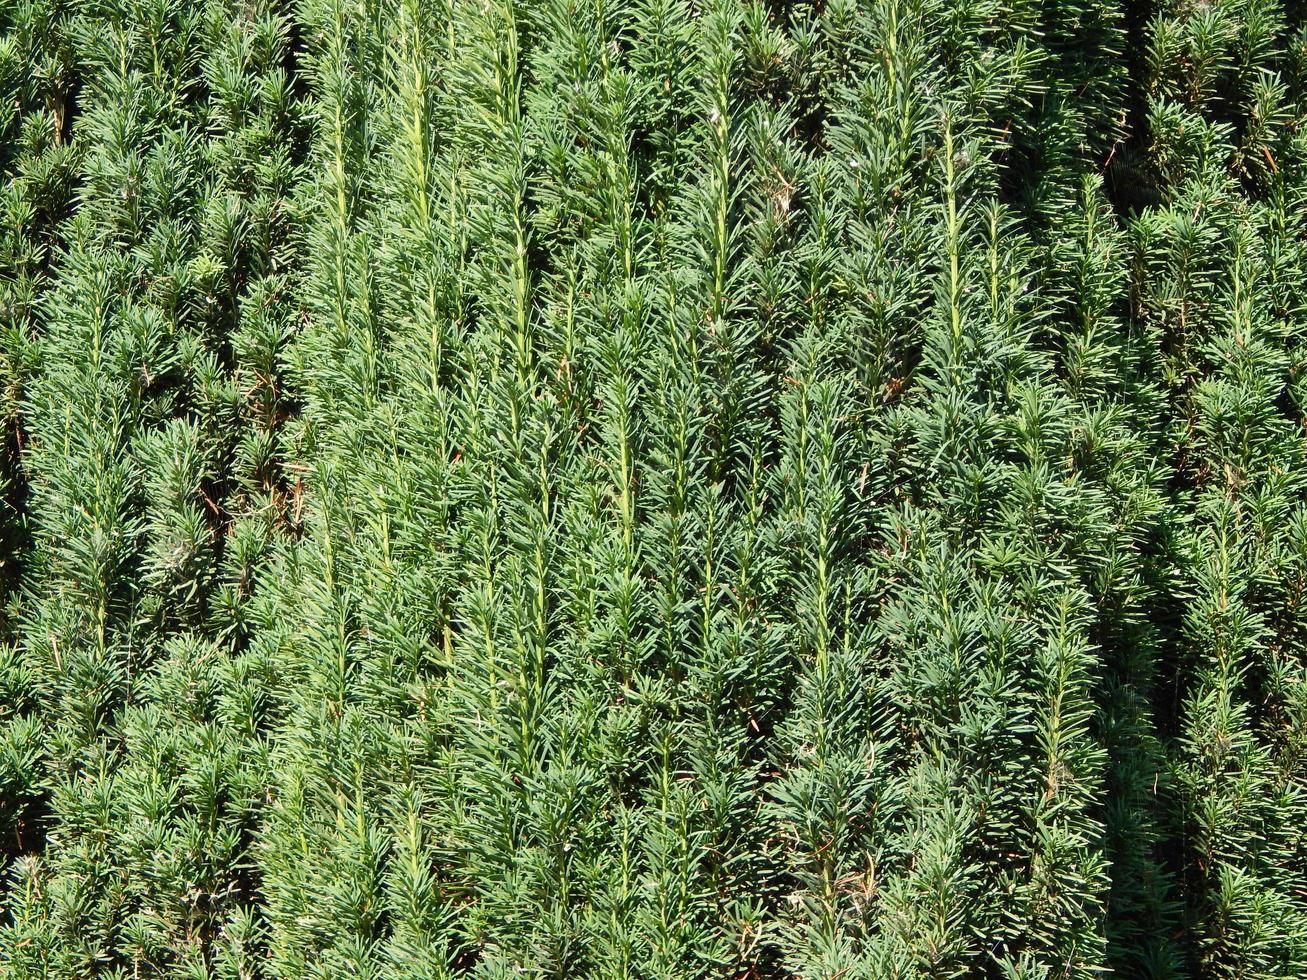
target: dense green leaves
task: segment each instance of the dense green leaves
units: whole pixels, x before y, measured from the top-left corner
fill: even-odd
[[[29,0],[0,4],[0,250],[4,422],[0,666],[0,977],[703,977],[888,978],[1295,977],[1307,969],[1306,542],[1301,292],[1307,272],[1302,28],[1297,8],[1256,0],[1208,4],[914,0],[790,4],[679,0]]]

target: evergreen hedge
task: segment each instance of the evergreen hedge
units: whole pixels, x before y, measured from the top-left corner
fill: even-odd
[[[695,978],[1091,980],[1099,976],[1220,980],[1307,977],[1307,37],[1304,10],[1274,0],[0,0],[0,979]]]

